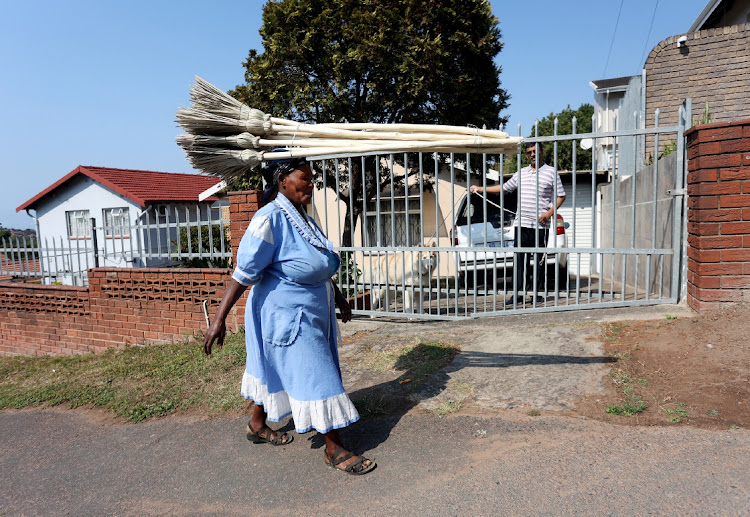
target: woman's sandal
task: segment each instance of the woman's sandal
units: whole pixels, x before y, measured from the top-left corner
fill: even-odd
[[[275,446],[286,445],[293,441],[293,436],[291,436],[286,433],[281,433],[271,430],[266,424],[258,431],[253,430],[249,423],[247,425],[246,435],[248,440],[256,444],[269,443]]]
[[[329,456],[324,449],[325,464],[334,469],[354,475],[363,475],[375,469],[376,463],[362,456],[359,456],[357,460],[353,462],[349,465],[342,469],[337,466],[355,456],[353,452],[348,452],[339,446],[332,456]],[[370,464],[366,466],[362,463],[366,461],[370,461]]]

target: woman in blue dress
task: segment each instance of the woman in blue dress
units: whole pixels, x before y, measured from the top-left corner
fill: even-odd
[[[273,161],[263,172],[268,186],[263,198],[266,203],[254,216],[238,247],[236,268],[204,340],[204,352],[210,355],[214,341],[221,347],[226,333],[225,319],[232,307],[248,287],[252,287],[248,296],[245,312],[245,324],[247,359],[241,390],[242,395],[255,403],[247,429],[247,438],[255,443],[288,444],[294,439],[290,435],[271,430],[267,425],[268,420],[276,422],[292,414],[297,433],[304,433],[314,429],[325,436],[325,464],[352,474],[363,474],[373,470],[375,462],[344,449],[337,430],[359,420],[359,415],[343,387],[337,349],[340,337],[334,306],[339,306],[343,323],[351,320],[351,310],[346,299],[331,279],[340,266],[340,258],[317,224],[306,215],[305,206],[312,201],[313,177],[309,164],[303,159]]]

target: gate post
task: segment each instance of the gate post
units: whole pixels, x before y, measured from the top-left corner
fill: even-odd
[[[717,123],[695,126],[686,133],[688,149],[688,267],[688,305],[699,311],[722,303],[750,301],[750,119],[724,123]]]

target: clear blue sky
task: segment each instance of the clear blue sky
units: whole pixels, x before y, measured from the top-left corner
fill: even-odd
[[[19,1],[1,0],[0,29],[0,222],[4,227],[33,228],[33,220],[15,208],[81,164],[174,172],[194,172],[173,139],[180,132],[173,121],[177,107],[188,104],[189,85],[198,74],[226,91],[243,82],[242,62],[251,48],[260,49],[261,0],[229,1],[222,0],[200,1],[133,0],[126,2],[34,0]],[[510,94],[510,133],[515,134],[520,121],[525,136],[535,119],[594,100],[590,80],[639,74],[648,52],[663,39],[686,32],[708,0],[622,0],[604,0],[530,0],[519,2],[492,0],[494,14],[498,17],[505,46],[498,58],[503,86]]]

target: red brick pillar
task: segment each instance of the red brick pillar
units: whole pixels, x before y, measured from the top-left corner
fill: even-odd
[[[688,203],[688,271],[687,276],[688,286],[687,300],[690,306],[699,311],[721,303],[730,302],[750,301],[750,119],[726,123],[716,123],[697,126],[687,131],[688,173],[687,183]]]
[[[232,265],[236,264],[237,251],[242,237],[248,226],[250,221],[259,208],[259,203],[261,199],[262,191],[237,191],[228,193],[229,199],[230,225],[232,253]],[[244,308],[245,302],[244,296],[238,301],[237,305]]]
[[[232,253],[232,263],[235,264],[237,251],[240,241],[252,218],[259,208],[259,204],[262,195],[262,191],[236,191],[228,193],[229,199],[230,222]]]

